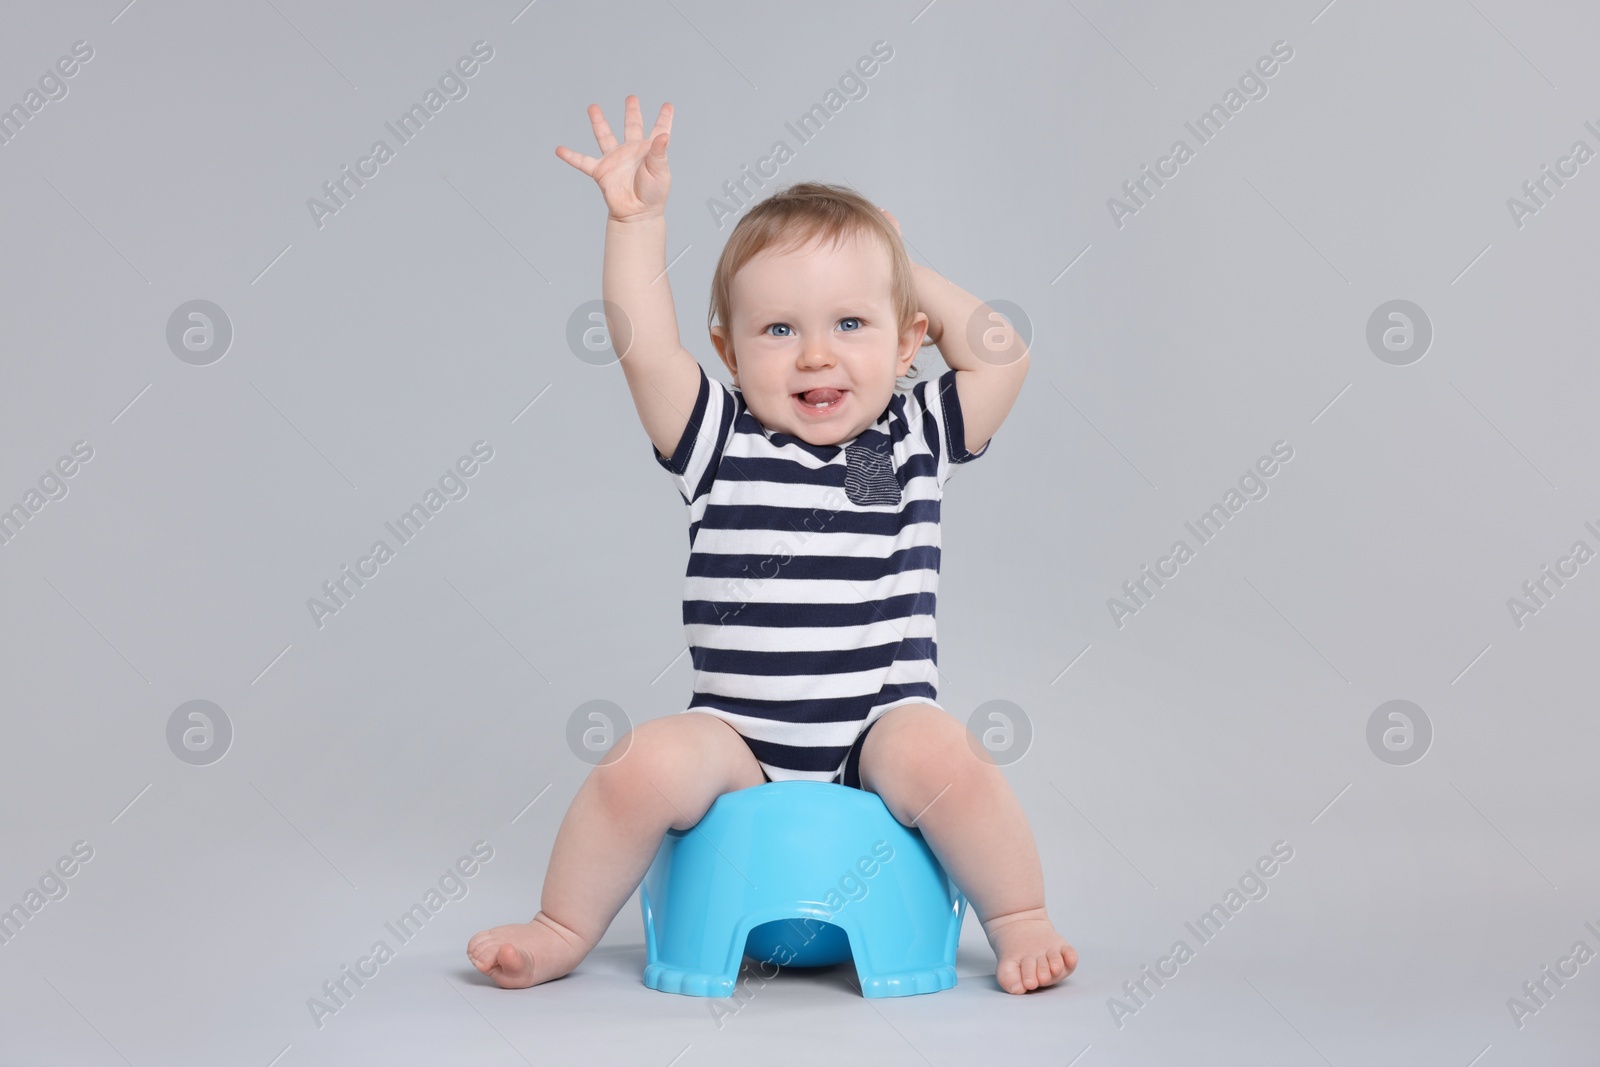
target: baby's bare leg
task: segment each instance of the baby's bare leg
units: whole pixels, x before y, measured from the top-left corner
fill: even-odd
[[[969,743],[969,731],[946,712],[926,704],[909,704],[890,709],[873,725],[861,754],[860,773],[863,787],[878,794],[899,822],[919,829],[936,857],[970,902],[997,956],[996,979],[1004,990],[1018,994],[1056,982],[1077,967],[1077,953],[1055,930],[1046,913],[1042,868],[1026,815],[1005,777],[987,753]]]
[[[719,794],[762,784],[765,775],[743,739],[725,721],[701,712],[688,712],[646,722],[625,735],[585,780],[565,815],[553,847],[538,913],[530,923],[501,926],[480,932],[469,941],[467,952],[474,965],[504,988],[522,988],[557,978],[571,971],[596,944],[647,871],[667,828],[686,830],[699,821]]]

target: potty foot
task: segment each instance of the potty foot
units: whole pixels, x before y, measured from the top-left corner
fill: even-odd
[[[863,997],[870,998],[897,997],[937,992],[954,987],[958,983],[955,967],[946,965],[926,969],[866,977],[859,976]]]

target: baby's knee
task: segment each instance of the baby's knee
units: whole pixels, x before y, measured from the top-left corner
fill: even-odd
[[[862,759],[862,781],[885,798],[894,812],[896,803],[919,805],[928,803],[928,798],[970,775],[980,773],[982,763],[966,727],[946,712],[930,705],[905,705],[891,710],[871,729]]]
[[[612,812],[627,814],[667,809],[675,823],[681,820],[676,808],[693,772],[694,748],[687,725],[673,716],[642,723],[623,734],[594,772],[597,787]]]
[[[884,743],[881,747],[894,749],[896,761],[911,767],[941,766],[962,755],[974,755],[967,741],[969,732],[959,721],[942,709],[926,704],[910,704],[891,709],[872,729],[868,742],[882,730]]]

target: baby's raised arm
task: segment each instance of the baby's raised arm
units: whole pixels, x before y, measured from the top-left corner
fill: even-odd
[[[557,156],[596,180],[608,207],[602,293],[607,305],[608,328],[643,426],[659,453],[670,458],[681,439],[698,394],[700,370],[694,357],[681,345],[671,291],[666,275],[664,210],[671,181],[666,149],[670,139],[672,104],[664,103],[648,139],[644,135],[638,98],[630,94],[625,101],[625,139],[618,143],[597,104],[587,109],[602,156],[597,159],[558,145]]]

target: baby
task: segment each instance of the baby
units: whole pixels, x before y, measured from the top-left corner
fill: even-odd
[[[1047,917],[1042,868],[1025,813],[993,760],[936,700],[935,612],[942,486],[957,466],[981,457],[1020,391],[1029,361],[1019,338],[978,299],[906,257],[897,221],[846,188],[810,183],[792,186],[751,209],[731,234],[713,277],[710,334],[735,386],[714,382],[681,343],[666,271],[664,210],[670,183],[667,154],[673,106],[664,104],[649,137],[644,137],[639,100],[629,95],[620,144],[596,104],[588,108],[601,158],[558,147],[557,156],[597,181],[608,208],[603,283],[611,336],[656,462],[669,472],[689,511],[690,555],[683,612],[695,671],[695,691],[686,711],[642,723],[620,739],[578,790],[555,839],[539,911],[531,922],[479,931],[466,947],[474,966],[504,988],[528,987],[568,974],[591,951],[644,876],[667,830],[694,827],[719,795],[776,780],[824,780],[875,792],[900,824],[916,828],[973,908],[996,955],[998,986],[1014,995],[1051,985],[1073,971],[1078,955]],[[951,370],[899,392],[926,335]],[[967,325],[981,312],[987,335],[982,358],[969,342]]]

